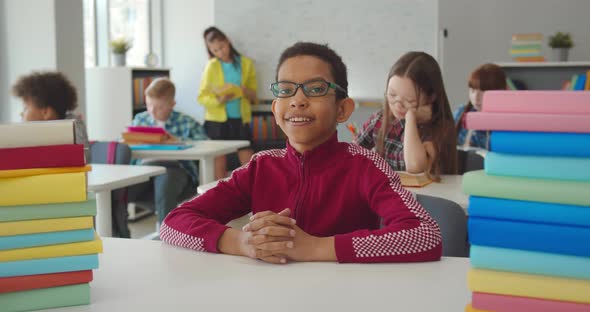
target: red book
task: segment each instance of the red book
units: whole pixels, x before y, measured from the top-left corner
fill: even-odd
[[[88,283],[93,280],[92,270],[86,270],[82,271],[77,271],[56,273],[32,275],[23,276],[5,277],[0,278],[0,293],[4,293],[21,291],[34,289],[45,288],[69,285]]]
[[[78,167],[85,166],[84,145],[80,144],[68,144],[66,145],[55,145],[9,148],[0,148],[0,170],[11,170],[20,169],[41,168],[70,167]]]

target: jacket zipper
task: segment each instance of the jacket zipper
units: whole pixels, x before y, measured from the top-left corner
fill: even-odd
[[[303,194],[305,178],[304,164],[305,158],[303,155],[300,159],[300,176],[301,178],[300,183],[297,194],[294,215],[295,220],[298,222],[300,221],[299,216],[300,218],[300,212],[301,206]]]

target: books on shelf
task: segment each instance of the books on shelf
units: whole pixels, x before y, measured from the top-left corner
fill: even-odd
[[[509,52],[511,56],[515,61],[520,62],[542,62],[546,61],[542,53],[543,34],[539,33],[522,33],[520,34],[513,34],[511,40],[511,47]]]
[[[403,171],[396,171],[396,172],[400,178],[402,186],[407,187],[422,187],[427,185],[433,182],[433,180],[424,173],[414,174]]]
[[[74,120],[57,120],[53,121],[36,121],[5,124],[0,124],[0,148],[8,148],[38,146],[75,144],[75,133]]]
[[[255,142],[271,141],[286,140],[286,136],[280,128],[276,123],[273,115],[254,115],[250,124],[252,135],[252,140]]]

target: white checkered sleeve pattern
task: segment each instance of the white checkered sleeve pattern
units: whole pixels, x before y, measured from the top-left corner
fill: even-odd
[[[427,251],[433,249],[441,243],[442,239],[438,225],[420,205],[410,191],[404,189],[401,185],[399,176],[394,172],[384,159],[380,157],[374,152],[350,143],[348,151],[352,154],[364,156],[371,160],[379,170],[383,172],[389,179],[389,185],[395,193],[399,194],[403,202],[411,212],[415,214],[420,221],[420,225],[416,228],[387,233],[380,235],[375,235],[371,234],[363,237],[352,237],[353,250],[357,258],[404,255],[418,253]]]
[[[204,239],[199,237],[194,237],[176,230],[166,225],[166,223],[162,223],[160,230],[160,239],[172,245],[174,245],[199,251],[206,251],[204,247]]]

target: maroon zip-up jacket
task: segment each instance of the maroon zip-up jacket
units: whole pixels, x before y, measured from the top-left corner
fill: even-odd
[[[161,239],[170,244],[201,251],[218,252],[217,246],[220,236],[228,228],[225,224],[250,212],[255,213],[269,210],[277,212],[289,207],[298,226],[311,235],[324,237],[335,236],[335,251],[339,262],[407,262],[439,260],[442,252],[442,241],[438,225],[421,206],[410,192],[402,187],[398,176],[379,155],[355,144],[339,143],[335,133],[329,140],[313,150],[300,154],[288,144],[286,149],[265,151],[255,154],[248,164],[234,171],[229,179],[220,181],[216,187],[176,208],[165,218],[160,231]]]

